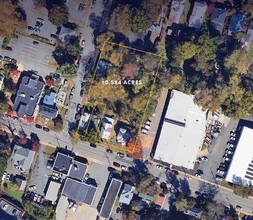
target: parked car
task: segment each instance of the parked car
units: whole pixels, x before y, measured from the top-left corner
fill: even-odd
[[[35,45],[36,45],[40,44],[36,41],[33,41],[34,46]]]
[[[158,164],[157,166],[156,164],[156,168],[159,169],[163,169],[163,166]]]
[[[116,212],[117,213],[122,213],[122,208],[121,207],[117,207]]]
[[[81,84],[81,89],[84,89],[85,85],[85,84],[84,80]]]
[[[203,194],[201,192],[197,191],[195,191],[195,193],[197,196],[201,196]]]
[[[95,144],[91,143],[90,142],[90,147],[96,148],[97,146]]]
[[[114,152],[110,149],[106,149],[106,152],[112,154]]]
[[[51,130],[49,128],[45,127],[43,127],[43,131],[49,132]]]
[[[109,167],[107,168],[109,172],[114,173],[116,172],[116,168],[115,170],[113,167]]]
[[[33,199],[34,203],[35,202],[37,201],[37,197],[38,197],[37,193],[35,193]]]
[[[172,170],[171,173],[175,175],[178,175],[179,174],[177,170]]]
[[[124,154],[120,152],[118,152],[117,155],[118,156],[122,158],[124,157]]]
[[[41,125],[37,124],[35,124],[35,127],[39,129],[43,128],[42,127]]]
[[[226,173],[226,171],[225,170],[217,169],[217,173],[222,174],[220,175],[225,175]]]
[[[80,91],[80,96],[82,97],[84,93],[84,90],[82,88]]]
[[[236,205],[236,209],[241,210],[243,210],[242,206],[238,205]]]
[[[35,185],[31,185],[30,187],[29,185],[29,190],[35,190],[36,188],[36,186]]]
[[[120,167],[120,164],[116,162],[113,162],[113,166],[118,167]]]
[[[28,26],[28,30],[34,30],[34,28],[30,26]]]
[[[142,133],[147,134],[148,133],[148,129],[144,128],[142,128],[141,131]]]
[[[9,51],[12,51],[12,47],[7,46],[5,49]]]
[[[219,181],[224,181],[224,177],[217,175],[216,176],[216,180]]]
[[[50,36],[55,39],[59,38],[54,34],[51,34]]]
[[[6,210],[8,207],[7,203],[6,205],[5,203],[2,207],[3,210]]]
[[[201,160],[204,161],[208,161],[208,157],[204,156],[202,156]]]
[[[197,173],[196,172],[195,176],[201,178],[203,176],[201,174]]]
[[[121,165],[121,169],[125,171],[129,170],[128,169],[128,167],[124,165]]]
[[[81,110],[82,106],[79,102],[76,107],[76,111],[79,112]]]

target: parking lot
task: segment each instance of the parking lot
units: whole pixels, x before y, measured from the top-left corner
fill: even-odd
[[[45,192],[44,192],[49,176],[52,175],[52,170],[46,167],[49,156],[45,155],[43,152],[45,146],[43,145],[41,145],[37,159],[31,176],[30,181],[28,186],[37,186],[35,187],[37,188],[32,191],[43,196]]]
[[[105,185],[107,181],[109,173],[106,166],[101,165],[93,162],[92,161],[89,167],[88,173],[89,173],[91,178],[95,179],[97,184],[97,190],[94,201],[92,205],[93,208],[96,208],[98,205],[99,201],[101,198],[102,194],[104,190]]]
[[[51,72],[54,72],[54,69],[50,68],[48,65],[48,63],[52,55],[52,51],[54,50],[54,46],[49,45],[38,41],[38,46],[33,43],[35,40],[31,38],[23,36],[20,35],[18,38],[12,38],[9,44],[9,45],[12,49],[12,51],[8,51],[0,49],[0,53],[1,55],[5,55],[15,59],[18,60],[18,64],[22,70],[34,70],[39,72],[41,76],[45,77],[47,75]]]
[[[216,182],[217,169],[219,166],[222,161],[223,163],[223,156],[227,147],[227,143],[230,139],[230,132],[235,129],[238,123],[238,120],[228,119],[226,119],[227,121],[222,129],[220,134],[219,135],[213,142],[208,149],[208,155],[205,155],[208,157],[208,161],[201,161],[199,165],[195,168],[203,171],[203,179],[213,182]]]
[[[0,206],[2,210],[0,210],[1,219],[4,218],[2,219],[6,219],[13,220],[18,218],[14,217],[15,216],[19,216],[21,213],[21,211],[12,206],[11,206],[8,204],[3,200],[1,200],[0,205]],[[8,213],[8,215],[5,215],[5,213]]]

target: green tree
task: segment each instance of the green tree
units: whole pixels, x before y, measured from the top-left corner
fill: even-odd
[[[134,33],[143,32],[141,33],[146,33],[147,30],[150,26],[151,28],[152,23],[151,19],[147,16],[147,14],[145,10],[137,9],[135,9],[132,14],[131,25],[131,29]]]
[[[71,78],[75,77],[77,73],[77,67],[73,64],[68,64],[67,63],[63,64],[58,70],[58,73],[62,74],[64,77]]]
[[[9,109],[9,106],[7,102],[8,102],[8,100],[3,91],[0,91],[0,113],[4,113],[8,111],[7,110]]]
[[[65,5],[57,6],[59,5],[55,5],[49,10],[48,17],[49,21],[53,24],[57,26],[61,26],[61,25],[66,23],[68,22],[69,14],[68,7]]]
[[[99,136],[98,132],[94,129],[90,129],[92,130],[89,130],[85,132],[83,133],[85,134],[80,134],[80,140],[90,142],[88,143],[94,144],[98,142],[99,140]]]
[[[185,211],[188,207],[188,203],[186,198],[180,198],[178,199],[174,202],[174,206],[175,205],[177,211],[181,211],[181,212]]]
[[[116,18],[117,26],[120,32],[127,33],[131,30],[131,14],[132,16],[131,6],[129,5],[120,5],[116,10]]]
[[[58,130],[62,130],[63,128],[63,122],[62,118],[60,114],[58,114],[56,118],[53,119],[55,129]]]
[[[79,48],[75,45],[69,44],[66,46],[66,50],[69,55],[76,57],[80,52],[80,48]]]

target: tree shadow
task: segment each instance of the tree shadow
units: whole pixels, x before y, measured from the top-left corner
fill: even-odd
[[[190,189],[188,180],[185,178],[179,180],[180,186],[180,188],[184,196],[189,196],[191,195],[191,191]]]
[[[180,183],[176,175],[175,175],[171,173],[167,173],[166,177],[167,175],[167,182],[170,183],[175,190],[178,190],[180,186]]]
[[[145,162],[142,161],[138,159],[134,159],[133,162],[134,162],[134,166],[135,170],[139,172],[139,173],[146,174],[148,173],[148,169],[145,163]]]

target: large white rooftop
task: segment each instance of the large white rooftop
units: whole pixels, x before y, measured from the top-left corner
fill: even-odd
[[[243,127],[241,133],[240,137],[238,141],[236,149],[232,160],[226,177],[226,181],[234,183],[240,183],[246,185],[247,185],[253,182],[253,129],[247,127]]]
[[[164,119],[156,149],[154,156],[154,159],[169,163],[170,164],[184,167],[188,169],[193,169],[196,160],[197,154],[199,150],[202,146],[205,135],[206,112],[202,111],[201,108],[194,103],[194,96],[188,95],[173,89],[172,93],[167,111]]]

